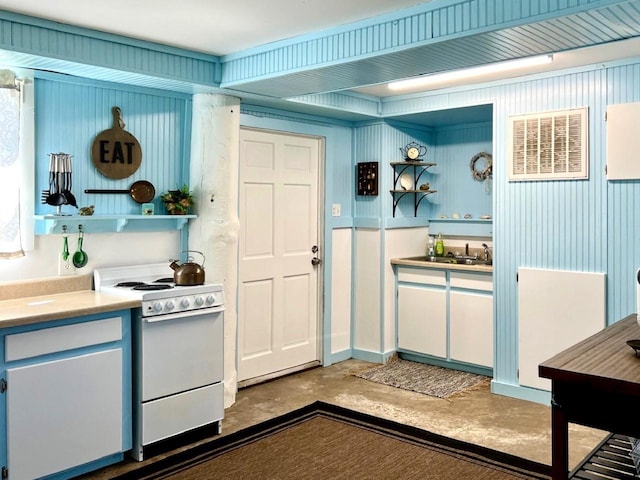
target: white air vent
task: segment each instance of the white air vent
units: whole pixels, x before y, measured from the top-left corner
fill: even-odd
[[[509,148],[509,180],[546,180],[579,179],[588,177],[588,169],[587,108],[576,109],[523,115],[510,117]]]

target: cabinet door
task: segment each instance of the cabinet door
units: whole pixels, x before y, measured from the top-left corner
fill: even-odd
[[[26,366],[7,369],[7,448],[8,466],[12,480],[37,478],[80,465],[122,451],[123,439],[122,425],[123,411],[123,358],[122,349],[119,348]]]
[[[489,367],[493,367],[493,298],[490,294],[450,291],[450,355],[453,360]]]
[[[418,353],[422,353],[444,358],[447,356],[446,309],[446,290],[400,285],[398,289],[397,311],[398,319],[398,336],[397,345],[398,349],[408,350]]]
[[[640,148],[640,138],[637,134],[637,126],[640,119],[640,102],[623,104],[607,105],[607,171],[608,180],[640,179],[640,164],[637,160],[637,153]]]

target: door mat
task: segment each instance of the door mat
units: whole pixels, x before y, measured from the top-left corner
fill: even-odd
[[[355,376],[374,382],[441,398],[447,398],[487,386],[491,379],[486,376],[401,359],[393,356],[387,363],[356,374]]]
[[[255,480],[314,480],[318,479],[347,480],[390,479],[419,480],[550,480],[550,467],[530,460],[443,436],[424,430],[322,402],[316,402],[308,406],[234,433],[216,438],[208,442],[157,460],[116,477],[117,480],[209,480],[232,479]]]

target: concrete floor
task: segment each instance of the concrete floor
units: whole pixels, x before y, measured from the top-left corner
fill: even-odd
[[[238,392],[235,404],[226,410],[222,429],[224,435],[288,412],[319,400],[422,428],[433,432],[548,464],[551,462],[550,419],[550,407],[490,393],[488,386],[450,399],[442,399],[382,385],[358,378],[353,375],[376,365],[358,360],[348,360],[325,368],[320,367],[243,389]],[[590,452],[604,437],[606,433],[570,424],[570,467],[572,468]],[[117,473],[133,469],[141,464],[132,460],[126,461],[83,478],[105,479]]]

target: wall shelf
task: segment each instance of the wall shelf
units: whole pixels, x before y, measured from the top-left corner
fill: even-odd
[[[393,167],[394,173],[394,177],[393,188],[390,192],[393,198],[393,205],[392,214],[395,218],[396,209],[401,199],[408,194],[413,194],[414,200],[414,217],[417,217],[418,207],[427,195],[438,192],[430,189],[424,190],[418,188],[419,181],[422,175],[426,172],[428,168],[437,165],[434,163],[419,161],[404,161],[400,162],[392,162],[389,164]],[[409,167],[412,167],[413,172],[412,181],[412,188],[408,189],[401,183],[401,178]],[[400,186],[404,187],[401,189],[397,188]]]
[[[78,230],[78,225],[82,225],[84,233],[131,232],[142,232],[161,231],[182,230],[189,220],[198,217],[194,215],[94,215],[90,216],[72,215],[35,215],[35,234],[41,235],[62,233],[63,226],[67,226],[67,232],[74,232]]]
[[[437,218],[429,219],[429,230],[431,235],[441,233],[445,235],[472,236],[488,237],[492,237],[493,224],[491,219],[455,219],[449,218],[443,219]]]

